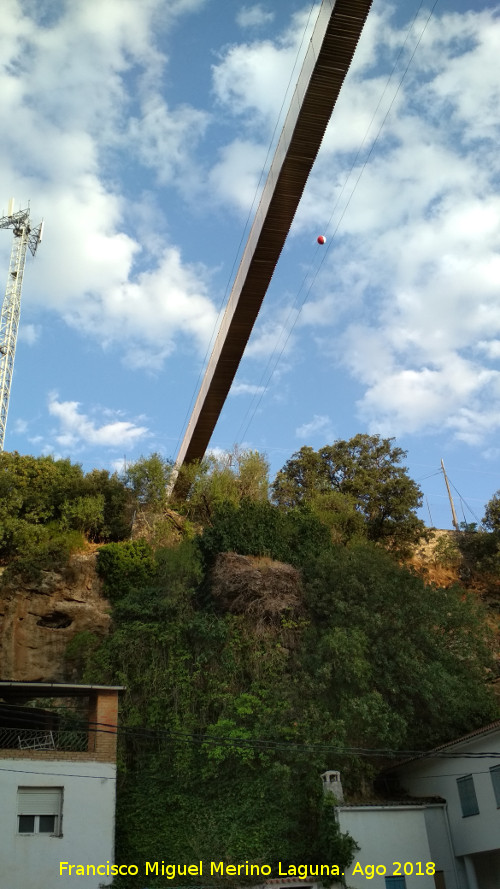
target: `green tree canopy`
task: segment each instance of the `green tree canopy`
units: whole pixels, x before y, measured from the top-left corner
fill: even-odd
[[[489,531],[499,534],[500,532],[500,491],[497,491],[487,503],[483,520],[484,527]]]
[[[130,497],[123,483],[116,474],[111,475],[105,470],[95,470],[85,476],[80,465],[71,463],[68,459],[56,460],[51,456],[34,457],[13,452],[1,452],[0,457],[0,560],[10,564],[10,572],[36,573],[43,568],[63,567],[71,551],[84,545],[84,536],[97,541],[122,539],[130,531],[129,504]]]
[[[167,486],[169,482],[172,470],[172,461],[162,457],[157,451],[147,457],[143,456],[133,463],[127,465],[124,475],[125,484],[132,493],[138,506],[160,509],[165,505]]]
[[[277,475],[272,486],[272,496],[275,503],[284,508],[307,504],[324,514],[331,511],[333,525],[346,526],[348,535],[356,536],[360,530],[353,518],[353,511],[362,516],[364,533],[369,540],[384,542],[398,548],[415,542],[424,532],[424,523],[415,515],[422,502],[422,494],[417,484],[408,476],[407,469],[402,463],[407,453],[395,445],[393,440],[375,435],[359,434],[347,441],[339,440],[316,451],[309,447],[304,447],[290,458]],[[340,499],[331,499],[334,493],[345,496],[344,506]]]
[[[296,546],[302,535],[303,607],[299,618],[285,613],[280,623],[256,628],[251,612],[234,614],[198,595],[203,573],[195,540],[154,553],[144,542],[112,544],[100,550],[99,567],[113,604],[113,631],[96,652],[87,637],[73,647],[76,660],[89,656],[85,681],[125,685],[121,712],[123,769],[118,789],[117,858],[122,861],[135,859],[257,861],[348,862],[353,850],[352,841],[331,828],[332,814],[324,804],[319,775],[328,768],[340,768],[346,793],[359,791],[360,779],[370,778],[381,760],[358,756],[352,748],[427,749],[493,719],[499,711],[485,681],[492,664],[483,605],[460,589],[436,589],[401,567],[381,548],[367,542],[340,548],[329,543],[329,537],[307,540],[307,509],[283,511],[269,504],[244,501],[239,507],[226,504],[205,533],[209,554],[226,545],[232,532],[234,548],[260,552],[263,545]],[[150,886],[168,885],[165,877],[152,878]],[[141,882],[127,879],[126,886],[142,888]],[[265,533],[259,538],[259,521]]]
[[[441,589],[425,584],[421,578],[399,565],[379,547],[365,543],[348,548],[330,547],[307,567],[305,579],[305,598],[312,620],[304,640],[306,648],[304,666],[314,688],[316,704],[322,699],[324,711],[337,713],[346,723],[351,741],[363,746],[382,746],[423,749],[460,734],[493,718],[499,710],[485,682],[493,668],[490,633],[482,604],[459,588]]]
[[[312,511],[305,506],[284,512],[267,501],[261,502],[243,500],[239,506],[226,501],[215,510],[211,525],[207,526],[198,541],[206,565],[210,566],[217,553],[235,552],[241,555],[266,556],[279,561],[286,562],[299,567],[330,544],[330,537],[328,529]]]
[[[179,475],[179,487],[187,496],[178,504],[178,508],[193,521],[203,524],[210,523],[217,508],[225,502],[236,506],[244,500],[251,500],[257,502],[267,502],[269,497],[269,465],[265,456],[256,451],[245,449],[241,450],[235,447],[231,452],[210,453],[199,462],[181,467]]]

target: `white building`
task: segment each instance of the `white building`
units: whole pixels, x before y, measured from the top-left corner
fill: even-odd
[[[338,811],[339,825],[342,832],[348,832],[356,841],[360,848],[353,863],[345,875],[346,885],[354,889],[409,889],[456,889],[456,883],[445,882],[444,868],[453,869],[453,855],[449,840],[445,802],[432,800],[425,801],[409,800],[405,802],[386,802],[339,806]]]
[[[379,780],[379,788],[386,800],[357,804],[339,803],[337,810],[341,831],[348,831],[361,848],[345,877],[346,885],[355,889],[431,889],[500,889],[500,720],[487,726],[384,771]]]
[[[110,881],[102,867],[113,863],[116,785],[116,740],[119,687],[0,681],[0,889],[37,889],[59,885],[63,889],[75,885],[75,870],[70,879],[66,870],[61,876],[61,862],[96,867],[96,874],[85,875],[84,883],[87,889],[95,889]],[[55,709],[39,707],[40,699],[57,700],[59,714],[64,711],[64,703],[77,702],[77,708],[86,711],[84,728],[62,722]]]
[[[446,889],[496,889],[500,888],[500,719],[492,724],[435,749],[423,757],[409,761],[387,771],[388,787],[396,781],[413,796],[438,795],[446,800],[449,829],[457,873],[446,874]],[[440,842],[438,854],[443,846]]]

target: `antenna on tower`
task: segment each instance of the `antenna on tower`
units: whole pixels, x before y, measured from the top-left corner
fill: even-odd
[[[42,237],[43,221],[35,228],[30,227],[30,208],[14,212],[14,199],[10,198],[8,206],[7,215],[0,218],[0,228],[13,230],[13,240],[6,289],[0,316],[0,453],[4,448],[4,442],[18,331],[20,316],[22,284],[27,251],[28,247],[34,257]]]

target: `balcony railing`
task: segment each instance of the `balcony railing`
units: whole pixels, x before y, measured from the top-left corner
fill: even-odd
[[[12,749],[37,751],[52,750],[79,752],[89,751],[89,733],[87,729],[66,729],[58,730],[2,728],[0,726],[0,750]],[[92,747],[93,745],[93,733],[92,735]]]

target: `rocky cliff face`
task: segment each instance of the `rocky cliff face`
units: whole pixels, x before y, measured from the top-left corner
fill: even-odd
[[[44,571],[42,580],[32,583],[25,583],[17,579],[5,583],[0,590],[0,677],[5,680],[30,681],[63,681],[68,678],[65,672],[65,656],[66,646],[77,633],[87,630],[98,636],[107,634],[110,625],[109,604],[102,594],[101,583],[96,573],[96,553],[73,555],[62,573]]]

